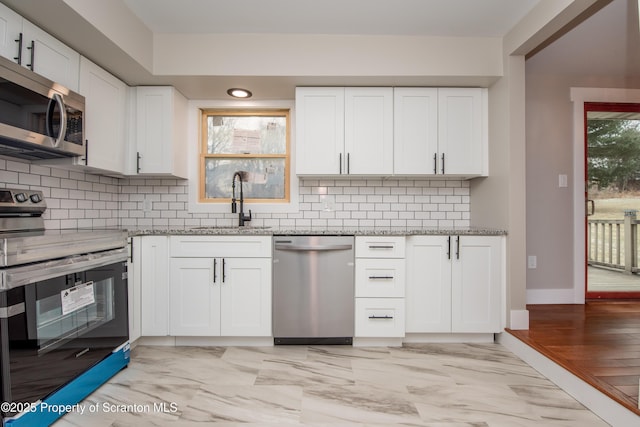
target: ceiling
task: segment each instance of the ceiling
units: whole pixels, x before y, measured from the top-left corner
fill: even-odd
[[[485,37],[502,37],[542,0],[235,0],[119,0],[127,7],[154,33],[228,34],[241,33],[264,34],[316,34]],[[149,84],[174,84],[188,97],[194,99],[217,99],[228,87],[245,86],[254,89],[254,99],[292,99],[295,85],[394,85],[401,81],[403,85],[468,85],[454,76],[432,80],[425,76],[275,76],[153,76],[142,65],[124,57],[115,45],[81,19],[70,6],[77,0],[0,0],[124,80],[130,85]],[[610,3],[570,31],[527,60],[527,73],[544,73],[586,75],[640,76],[640,35],[638,31],[638,0],[598,0],[600,5]],[[491,85],[491,81],[474,84]]]
[[[307,0],[124,0],[125,4],[155,33],[225,33],[336,34],[450,36],[471,37],[502,37],[540,1],[537,0]]]
[[[581,76],[605,76],[619,78],[640,78],[640,30],[638,8],[638,0],[613,0],[613,1],[532,57],[527,62],[527,73]]]

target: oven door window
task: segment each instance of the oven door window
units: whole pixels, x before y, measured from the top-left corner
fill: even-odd
[[[36,336],[38,343],[39,352],[45,352],[55,348],[67,341],[75,338],[88,335],[93,330],[113,320],[115,314],[114,277],[108,277],[97,281],[76,281],[70,284],[68,279],[63,289],[56,288],[51,286],[41,290],[41,286],[36,286],[36,308],[35,312]]]

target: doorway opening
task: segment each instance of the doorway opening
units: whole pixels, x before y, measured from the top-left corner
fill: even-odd
[[[586,209],[585,226],[586,248],[585,255],[586,275],[586,299],[619,299],[640,298],[640,251],[638,234],[640,227],[640,104],[630,103],[594,103],[584,102],[585,151],[585,191]]]

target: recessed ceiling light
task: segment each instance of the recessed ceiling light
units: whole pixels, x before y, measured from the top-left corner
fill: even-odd
[[[227,93],[231,96],[237,98],[249,98],[253,95],[252,94],[251,92],[245,89],[239,88],[232,88],[227,90]]]

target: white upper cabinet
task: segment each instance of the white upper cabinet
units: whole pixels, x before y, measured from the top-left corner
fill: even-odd
[[[296,172],[300,175],[315,175],[338,174],[342,172],[342,156],[344,149],[344,88],[296,88]]]
[[[135,88],[136,113],[133,122],[134,129],[132,133],[134,149],[129,161],[132,166],[128,169],[132,174],[170,176],[181,178],[187,178],[187,101],[185,97],[172,87],[162,86],[145,86]]]
[[[359,175],[393,174],[393,88],[345,88],[345,152],[343,156],[343,173]]]
[[[438,88],[395,88],[394,93],[394,173],[398,174],[419,175],[435,174],[437,169],[438,135]]]
[[[401,175],[437,175],[471,177],[488,175],[487,93],[487,89],[478,88],[396,88],[394,95],[394,173]]]
[[[5,57],[51,80],[60,84],[73,91],[78,92],[80,55],[75,51],[5,6],[0,3],[0,54]]]
[[[19,44],[19,38],[22,31],[22,26],[23,18],[12,10],[0,3],[0,55],[13,61],[18,62],[20,53]]]
[[[78,92],[80,55],[75,51],[33,24],[28,21],[23,20],[23,29],[22,65],[47,78],[53,81],[61,84],[71,90]]]
[[[473,88],[438,88],[438,138],[439,158],[438,173],[446,175],[481,176],[488,176],[488,142],[487,89]]]
[[[82,56],[81,60],[79,92],[86,98],[86,114],[85,133],[87,140],[87,148],[86,157],[82,160],[87,167],[110,173],[125,174],[126,132],[127,102],[127,85],[87,59]]]
[[[297,152],[296,173],[300,175],[378,175],[391,174],[393,167],[393,88],[296,88],[296,148]]]
[[[421,175],[432,176],[437,175],[468,178],[488,175],[488,91],[482,88],[414,88],[364,87],[330,88],[296,88],[296,145],[297,155],[296,174],[301,175]]]

